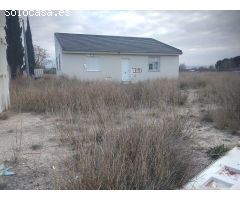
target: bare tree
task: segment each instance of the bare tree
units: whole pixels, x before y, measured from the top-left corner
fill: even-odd
[[[49,59],[50,57],[46,49],[39,47],[41,46],[35,45],[34,44],[35,60],[36,64],[36,68],[46,68],[46,66],[50,63],[50,59]]]

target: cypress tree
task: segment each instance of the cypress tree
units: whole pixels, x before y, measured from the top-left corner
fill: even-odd
[[[27,16],[27,23],[26,36],[27,51],[28,55],[29,71],[29,72],[31,76],[34,75],[34,68],[36,67],[35,58],[34,49],[32,39],[31,29],[30,26],[29,19]]]
[[[22,31],[22,29],[20,26],[19,20],[18,13],[19,12],[15,11],[16,15],[15,16],[11,15],[10,16],[6,16],[6,24],[5,29],[6,35],[7,49],[6,54],[7,52],[7,57],[8,65],[10,66],[11,74],[11,78],[14,79],[18,76],[22,75],[22,69],[24,52],[23,48],[21,35]],[[8,12],[11,13],[11,10]]]

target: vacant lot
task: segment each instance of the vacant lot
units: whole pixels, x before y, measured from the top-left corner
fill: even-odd
[[[47,77],[40,80],[16,80],[11,83],[11,111],[0,116],[0,147],[1,151],[0,162],[12,167],[16,175],[9,177],[0,176],[0,188],[5,189],[179,189],[193,176],[213,161],[207,152],[212,148],[223,145],[227,148],[231,148],[236,145],[240,139],[240,78],[238,74],[214,73],[192,73],[181,74],[179,80],[157,80],[125,85],[111,82],[81,82],[74,79]]]

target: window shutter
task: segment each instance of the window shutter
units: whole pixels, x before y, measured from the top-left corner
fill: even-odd
[[[99,59],[96,57],[89,57],[88,56],[86,65],[87,71],[100,71]]]

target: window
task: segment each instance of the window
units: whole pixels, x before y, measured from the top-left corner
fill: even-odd
[[[160,71],[160,57],[149,57],[149,71],[151,72],[155,72]]]
[[[85,64],[87,71],[101,71],[99,63],[99,58],[95,57],[88,57],[87,59],[86,66]]]

